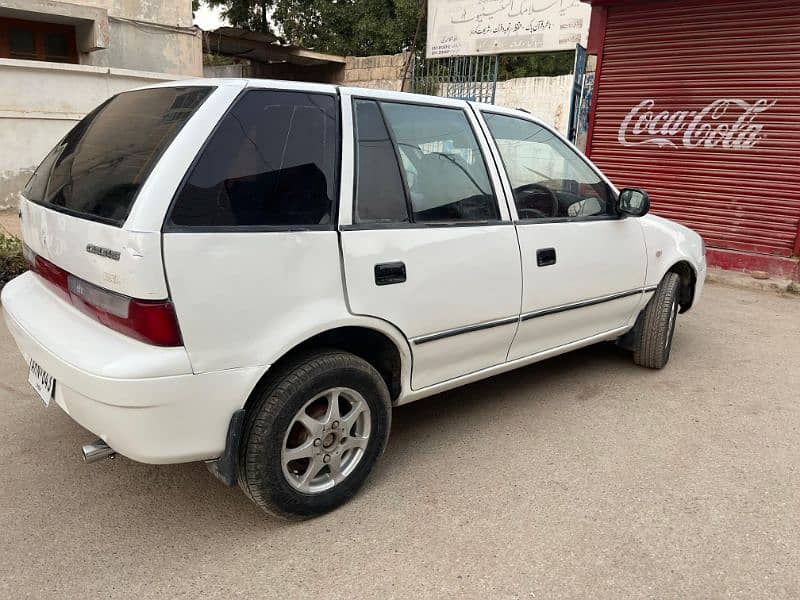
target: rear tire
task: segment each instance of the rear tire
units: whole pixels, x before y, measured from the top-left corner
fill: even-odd
[[[272,515],[292,519],[309,517],[330,511],[345,503],[358,491],[385,447],[390,429],[391,415],[390,397],[386,384],[374,367],[362,359],[345,351],[327,350],[306,355],[284,366],[258,394],[247,412],[239,461],[239,484],[247,496],[261,508]]]
[[[637,365],[654,369],[662,369],[669,360],[679,304],[680,278],[676,273],[671,272],[666,274],[658,286],[653,297],[643,311],[641,326],[634,342],[634,361]]]

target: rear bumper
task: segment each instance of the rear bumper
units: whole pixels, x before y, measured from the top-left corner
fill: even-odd
[[[118,453],[137,461],[148,463],[172,463],[217,458],[223,453],[230,416],[242,406],[263,371],[258,367],[192,374],[184,348],[159,348],[130,339],[93,321],[61,300],[35,274],[27,273],[7,284],[2,291],[3,310],[6,323],[26,361],[33,359],[56,379],[55,402],[75,421],[101,438]]]

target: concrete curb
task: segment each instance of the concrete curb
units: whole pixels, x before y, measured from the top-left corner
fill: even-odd
[[[758,279],[749,274],[740,272],[723,270],[716,268],[709,268],[706,279],[706,283],[748,290],[769,292],[796,298],[800,299],[800,285],[787,279]]]

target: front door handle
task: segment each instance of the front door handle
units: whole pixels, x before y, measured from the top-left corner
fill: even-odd
[[[555,248],[545,248],[541,249],[538,249],[536,253],[537,261],[537,267],[543,267],[548,266],[556,264],[556,252]]]
[[[375,264],[374,271],[375,283],[379,286],[401,283],[406,282],[406,267],[404,263],[399,261],[395,262]]]

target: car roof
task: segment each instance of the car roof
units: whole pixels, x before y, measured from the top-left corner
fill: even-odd
[[[193,79],[165,81],[140,87],[135,89],[146,89],[164,87],[206,86],[233,86],[243,88],[264,88],[291,91],[301,91],[323,93],[340,93],[350,96],[388,100],[393,100],[443,106],[465,106],[469,104],[478,110],[489,112],[497,112],[523,118],[547,126],[544,122],[526,110],[503,107],[487,103],[390,90],[353,87],[343,85],[311,82],[256,78],[193,78]]]

